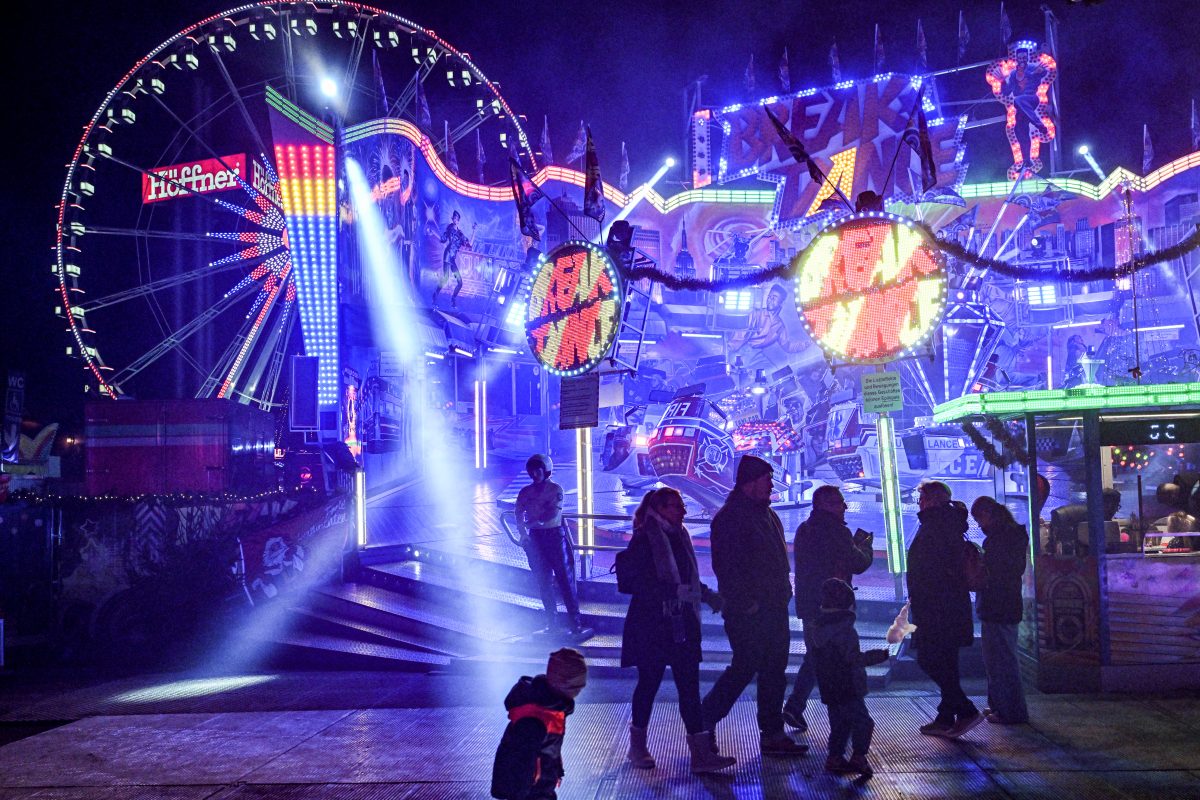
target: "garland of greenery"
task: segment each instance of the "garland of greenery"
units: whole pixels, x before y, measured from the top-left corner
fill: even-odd
[[[317,497],[317,489],[295,487],[290,489],[274,489],[250,495],[244,495],[232,492],[208,493],[191,493],[120,495],[112,494],[90,496],[86,495],[60,495],[39,493],[32,490],[21,490],[8,493],[8,503],[18,502],[36,506],[67,507],[104,505],[131,506],[143,503],[165,507],[179,507],[209,505],[225,505],[264,502],[287,499],[298,500]]]

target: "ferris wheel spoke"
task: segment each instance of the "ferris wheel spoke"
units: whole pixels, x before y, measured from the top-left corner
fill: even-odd
[[[232,383],[224,396],[234,395],[247,400],[262,403],[256,399],[256,394],[265,397],[273,396],[282,367],[283,356],[292,326],[292,304],[286,302],[280,312],[280,320],[270,326],[270,331],[257,348],[257,355],[252,366],[244,370],[241,379],[236,383]],[[265,373],[267,377],[266,385],[259,387]],[[238,388],[239,384],[245,388]]]
[[[423,83],[426,78],[430,75],[443,54],[441,50],[429,48],[424,60],[417,65],[417,70],[407,84],[400,96],[393,105],[393,109],[388,116],[408,108],[409,103],[415,99],[418,81]]]
[[[231,292],[220,299],[212,306],[168,335],[166,338],[144,353],[127,366],[118,371],[111,380],[111,384],[118,387],[170,352],[177,350],[185,352],[180,346],[196,333],[214,321],[218,316],[236,303],[248,292],[251,287],[246,287],[238,291]]]
[[[225,264],[217,267],[207,266],[203,268],[181,273],[107,295],[91,299],[77,305],[83,312],[89,312],[157,293],[166,289],[209,278],[219,274],[251,266],[246,261]]]
[[[105,159],[146,176],[153,176],[156,180],[160,180],[178,188],[187,195],[196,197],[224,211],[229,211],[220,202],[207,194],[195,190],[189,186],[164,175],[158,174],[111,154],[106,154]],[[89,227],[84,230],[93,230]]]
[[[274,397],[277,389],[287,349],[287,345],[291,338],[297,316],[294,310],[294,303],[286,304],[283,311],[284,319],[277,332],[278,343],[271,348],[272,355],[265,382],[258,394],[261,399],[257,400],[261,408],[265,410],[273,410],[283,405],[283,403],[272,403],[264,399]]]
[[[264,159],[269,151],[260,133],[251,116],[243,98],[236,86],[217,48],[213,47],[210,49],[216,63],[224,81],[240,112],[247,129],[254,139],[259,152]]]
[[[212,158],[221,164],[222,168],[229,172],[233,172],[232,168],[218,152],[200,133],[197,129],[190,125],[171,109],[158,94],[150,95],[167,114],[173,118],[180,128],[196,140],[203,148],[207,150]],[[239,178],[237,182],[252,194],[255,190],[251,189],[248,182],[243,178]],[[239,101],[241,96],[237,96]]]
[[[213,241],[209,234],[173,231],[143,230],[134,228],[99,226],[88,226],[83,230],[87,234],[122,236],[150,239],[205,241]]]
[[[292,46],[292,36],[287,32],[290,31],[291,15],[288,10],[283,10],[281,17],[282,28],[285,33],[280,38],[283,51],[285,80],[287,98],[294,103],[297,97],[294,57]]]

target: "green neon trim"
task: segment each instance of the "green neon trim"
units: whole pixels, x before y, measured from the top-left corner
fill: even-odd
[[[269,106],[294,123],[328,144],[334,144],[334,135],[333,128],[294,104],[269,85],[266,88],[266,101]]]
[[[887,544],[888,566],[890,574],[899,574],[906,571],[906,556],[900,505],[900,488],[895,440],[894,420],[886,414],[881,414],[877,421],[877,444],[880,463],[880,474],[884,521]]]
[[[1009,416],[1018,414],[1100,410],[1140,407],[1165,407],[1200,404],[1200,382],[1193,383],[1087,387],[1074,389],[984,393],[967,395],[939,405],[934,409],[933,422],[937,424],[958,422],[974,416]]]

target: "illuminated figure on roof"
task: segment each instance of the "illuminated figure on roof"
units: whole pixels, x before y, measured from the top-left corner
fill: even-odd
[[[1031,176],[1041,171],[1043,164],[1039,156],[1041,143],[1053,140],[1056,134],[1056,126],[1050,110],[1049,90],[1057,75],[1056,61],[1048,54],[1037,52],[1036,42],[1021,39],[1009,47],[1008,56],[997,60],[987,70],[986,79],[994,95],[1006,108],[1006,133],[1015,162],[1008,170],[1008,180]]]

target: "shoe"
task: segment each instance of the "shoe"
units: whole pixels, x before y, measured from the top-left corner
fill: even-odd
[[[954,723],[953,717],[947,718],[939,715],[934,720],[919,728],[920,734],[935,736],[943,736],[953,727]]]
[[[988,713],[982,714],[988,723],[1003,725],[1010,725],[1025,724],[1029,720],[1018,720],[1005,717],[996,712],[988,710]]]
[[[979,713],[986,718],[986,717],[995,712],[989,707],[984,707]]]
[[[853,754],[847,763],[850,772],[859,774],[863,778],[869,778],[873,776],[873,770],[870,765],[865,754]]]
[[[785,733],[781,731],[772,735],[761,735],[760,740],[760,748],[763,756],[780,757],[793,757],[805,755],[809,749],[807,745],[797,743]]]
[[[629,746],[626,758],[638,769],[653,769],[657,765],[647,746],[647,732],[645,728],[638,728],[630,724],[629,729]]]
[[[845,757],[840,755],[836,756],[831,754],[827,757],[824,767],[825,771],[835,774],[850,774],[853,770],[850,764]]]
[[[729,756],[722,756],[713,752],[712,731],[705,731],[696,734],[687,736],[687,743],[691,756],[691,765],[690,769],[693,774],[715,772],[736,765],[736,759]]]
[[[965,734],[984,721],[984,717],[978,711],[974,711],[967,715],[960,716],[951,728],[943,734],[947,738],[957,738]]]
[[[590,627],[586,627],[579,624],[570,627],[567,632],[568,637],[572,642],[577,643],[585,641],[591,638],[595,635],[594,629]]]
[[[782,713],[782,717],[785,724],[801,733],[805,733],[808,729],[808,725],[803,717],[803,712],[797,713],[790,710],[785,707]]]

